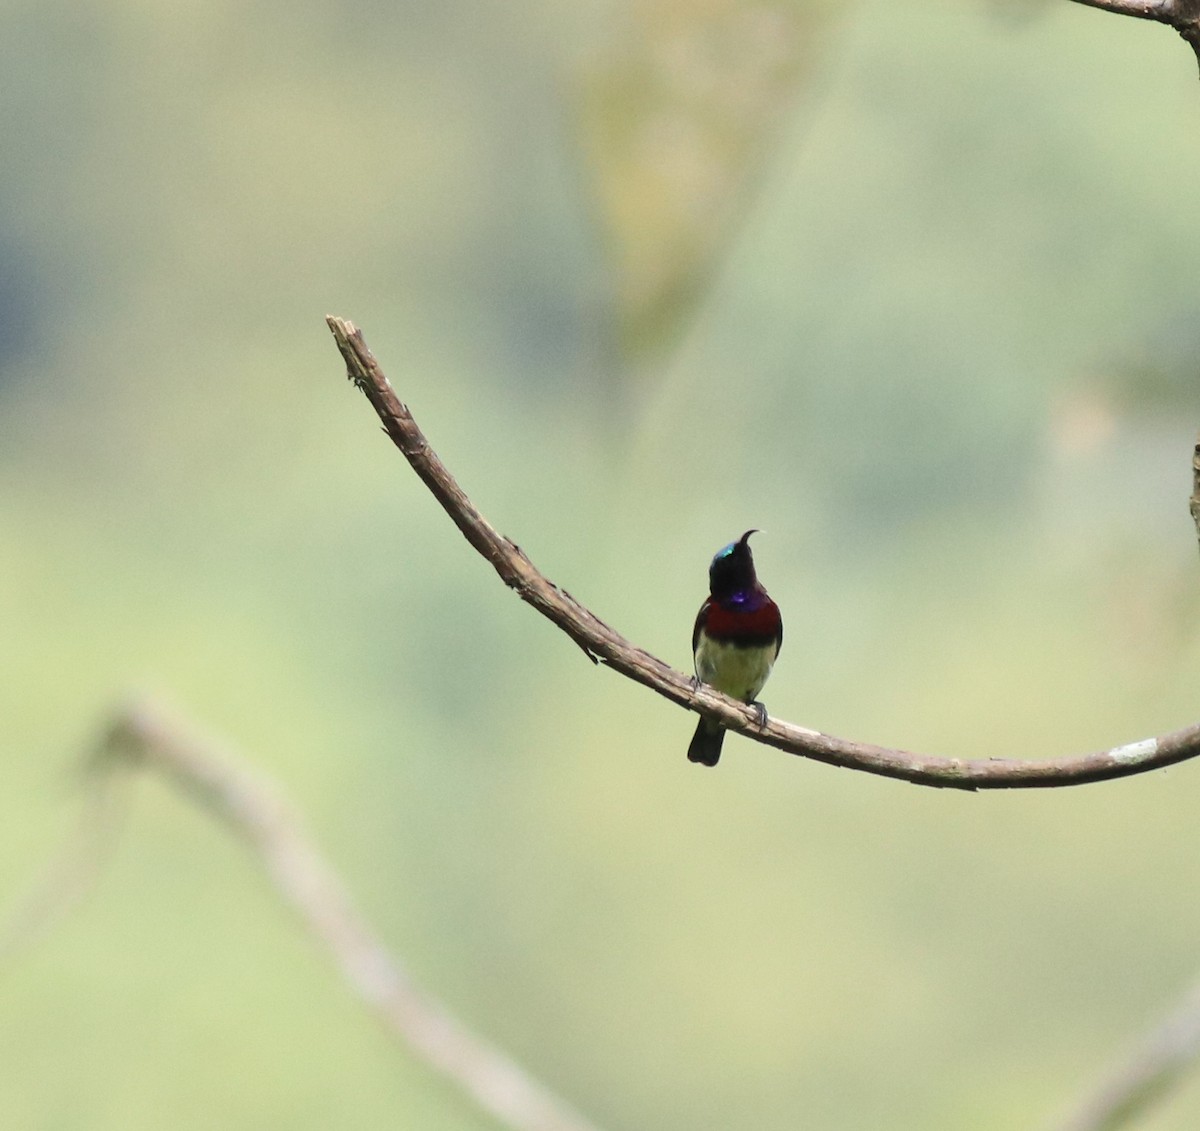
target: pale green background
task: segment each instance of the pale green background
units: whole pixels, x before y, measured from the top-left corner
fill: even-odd
[[[876,0],[848,7],[786,122],[714,288],[674,352],[622,369],[606,343],[607,277],[567,98],[582,58],[616,18],[599,4],[29,2],[0,4],[0,887],[17,900],[72,823],[72,765],[107,710],[132,686],[160,691],[287,788],[381,934],[426,986],[606,1128],[985,1131],[1034,1127],[1071,1099],[1200,970],[1200,766],[1068,791],[975,796],[936,792],[821,767],[731,737],[716,773],[684,761],[692,718],[601,668],[514,598],[465,545],[345,381],[322,315],[353,317],[441,454],[490,519],[607,622],[680,667],[713,551],[755,525],[760,574],[786,612],[786,648],[764,696],[773,714],[848,737],[947,755],[1048,757],[1135,740],[1200,718],[1197,544],[1186,509],[1197,403],[1200,91],[1191,54],[1168,31],[1067,4],[1022,5]],[[491,1124],[389,1042],[282,908],[239,844],[159,783],[144,783],[114,862],[79,913],[0,974],[0,1127],[56,1130],[482,1128]],[[1145,1127],[1196,1127],[1200,1087],[1192,1086]]]

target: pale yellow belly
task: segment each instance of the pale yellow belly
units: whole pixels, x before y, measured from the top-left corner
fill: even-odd
[[[702,681],[732,697],[745,702],[753,702],[767,680],[778,649],[745,648],[714,641],[702,635],[699,640],[695,661],[696,676]]]

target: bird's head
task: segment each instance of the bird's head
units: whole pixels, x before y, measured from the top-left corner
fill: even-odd
[[[752,589],[757,583],[755,568],[748,540],[757,530],[749,530],[738,540],[726,546],[715,555],[710,566],[709,575],[711,596],[719,599]]]

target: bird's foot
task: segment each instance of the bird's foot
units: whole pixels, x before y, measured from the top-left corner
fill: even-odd
[[[768,715],[765,705],[761,702],[756,700],[749,704],[755,711],[757,718],[757,724],[760,729],[767,727]]]

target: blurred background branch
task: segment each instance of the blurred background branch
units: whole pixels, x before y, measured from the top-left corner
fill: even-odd
[[[1133,1046],[1126,1056],[1112,1066],[1093,1091],[1064,1121],[1053,1125],[1053,1131],[1115,1131],[1128,1126],[1165,1098],[1195,1064],[1200,1052],[1200,983],[1190,989],[1174,1010]]]
[[[1190,500],[1190,512],[1196,527],[1198,542],[1200,542],[1200,439],[1198,439],[1193,452],[1193,490]]]
[[[114,786],[133,771],[149,771],[167,779],[199,808],[221,822],[251,847],[277,892],[296,914],[310,936],[326,949],[352,991],[411,1053],[455,1085],[481,1109],[511,1131],[599,1131],[496,1047],[471,1032],[438,1001],[419,988],[358,912],[341,878],[315,845],[300,816],[274,783],[252,772],[161,704],[141,700],[118,711],[84,761],[85,807],[80,829],[31,897],[17,907],[0,936],[0,956],[6,959],[38,938],[80,900],[99,871],[97,816],[111,814]],[[112,821],[104,820],[105,842],[111,843]]]

